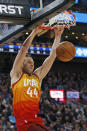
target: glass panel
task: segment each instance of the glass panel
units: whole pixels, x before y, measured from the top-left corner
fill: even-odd
[[[4,24],[0,24],[0,37],[2,37],[5,33],[6,35],[6,32],[10,31],[12,27],[16,26],[15,25],[4,23],[6,24],[2,23]]]

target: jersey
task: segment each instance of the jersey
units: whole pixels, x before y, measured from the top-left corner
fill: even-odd
[[[23,73],[19,80],[16,83],[12,84],[13,98],[13,107],[14,115],[16,119],[17,125],[19,125],[19,126],[23,124],[24,122],[27,123],[25,122],[30,122],[34,121],[38,123],[38,121],[42,120],[40,119],[36,119],[38,118],[37,115],[39,112],[39,104],[41,93],[40,83],[38,77],[34,74],[30,76],[27,74]]]

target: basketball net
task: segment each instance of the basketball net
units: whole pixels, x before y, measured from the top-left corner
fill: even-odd
[[[76,24],[76,16],[72,13],[68,11],[64,11],[62,12],[49,20],[49,22],[42,25],[41,26],[40,28],[44,30],[40,33],[37,35],[39,36],[43,34],[49,30],[52,29],[56,29],[58,25],[59,26],[64,26],[64,28],[66,28],[70,29],[71,26],[75,26]]]

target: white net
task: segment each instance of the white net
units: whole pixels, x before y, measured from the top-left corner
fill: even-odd
[[[58,25],[62,25],[66,26],[71,24],[72,22],[72,26],[75,26],[76,25],[74,16],[72,14],[66,13],[61,13],[57,15],[49,20],[49,26],[53,26],[51,27]]]

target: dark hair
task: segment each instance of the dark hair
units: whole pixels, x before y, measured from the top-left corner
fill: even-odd
[[[31,54],[26,54],[25,58],[26,57],[31,57],[32,58]]]

